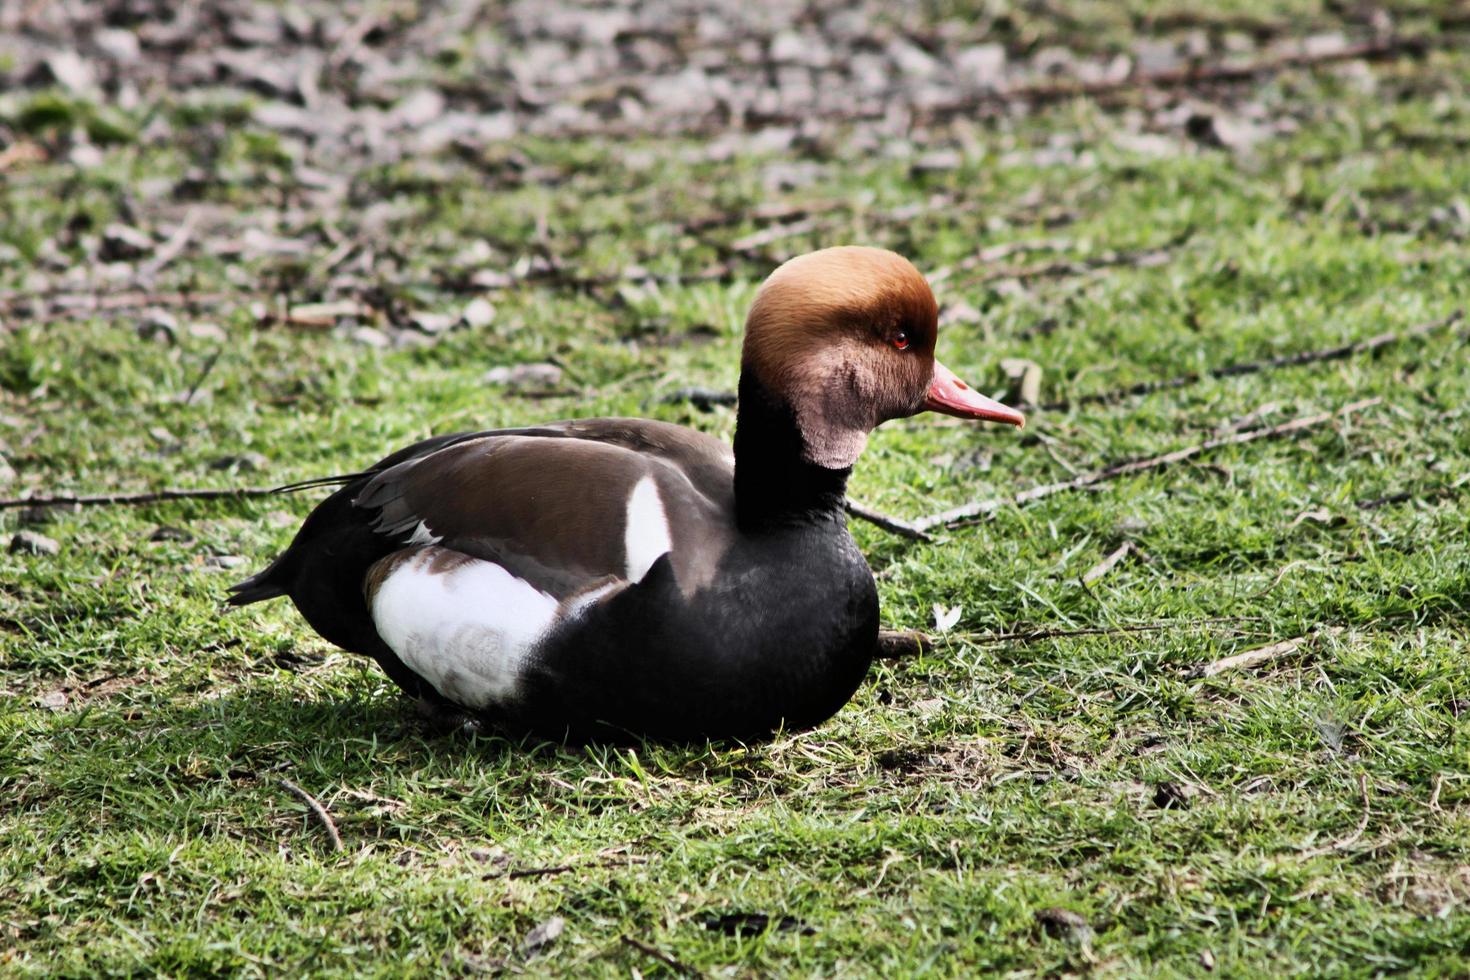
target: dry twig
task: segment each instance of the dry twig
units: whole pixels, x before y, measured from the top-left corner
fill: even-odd
[[[1291,654],[1323,632],[1336,633],[1339,628],[1330,628],[1324,631],[1317,631],[1301,636],[1281,641],[1216,660],[1194,671],[1194,676],[1201,677],[1214,676],[1229,670],[1250,668]]]
[[[1327,348],[1298,352],[1264,360],[1227,365],[1201,372],[1191,372],[1170,378],[1143,382],[1111,391],[1082,395],[1076,398],[1043,403],[1038,408],[1049,411],[1064,411],[1078,405],[1115,403],[1126,398],[1181,388],[1198,383],[1206,378],[1217,379],[1252,374],[1282,368],[1342,359],[1376,351],[1409,340],[1420,339],[1462,321],[1463,310],[1456,310],[1447,316],[1399,333],[1387,332],[1355,343]]]
[[[1053,639],[1066,639],[1093,636],[1107,636],[1157,632],[1206,624],[1250,621],[1254,617],[1210,617],[1202,619],[1066,629],[1040,629],[987,633],[952,631],[945,634],[946,638],[959,639],[978,644],[1005,643],[1027,643]],[[935,643],[935,638],[920,631],[900,631],[880,630],[877,657],[881,659],[900,659],[931,650]]]
[[[1008,497],[972,502],[910,522],[913,527],[921,531],[989,515],[1008,505],[1018,506],[1063,492],[1081,489],[1120,477],[1167,467],[1219,448],[1293,434],[1378,404],[1382,398],[1371,398],[1353,402],[1334,411],[1307,416],[1276,425],[1242,431],[1170,452],[1159,456],[1125,462],[1061,482],[1041,485]]]
[[[846,506],[849,513],[882,529],[910,539],[928,543],[934,540],[932,535],[908,522],[876,511],[849,499]]]
[[[278,781],[280,786],[299,799],[328,835],[332,852],[339,852],[343,851],[343,843],[336,827],[325,807],[314,797],[292,781],[283,778]]]
[[[977,94],[933,107],[923,114],[929,122],[972,116],[987,108],[1005,108],[1019,103],[1044,104],[1078,98],[1110,99],[1142,91],[1193,87],[1198,85],[1248,81],[1288,70],[1356,60],[1374,61],[1419,54],[1447,41],[1426,36],[1398,36],[1378,39],[1325,51],[1288,54],[1238,64],[1220,63],[1132,75],[1122,79],[1091,82],[1060,83],[1020,86]]]
[[[621,943],[642,953],[664,964],[679,973],[691,977],[700,975],[698,971],[649,944],[624,934],[619,937]]]
[[[214,488],[192,489],[167,488],[156,491],[133,493],[117,493],[93,495],[64,495],[0,499],[0,510],[22,507],[123,505],[139,505],[174,500],[248,498],[271,496],[279,492],[279,488],[243,487],[239,488]]]

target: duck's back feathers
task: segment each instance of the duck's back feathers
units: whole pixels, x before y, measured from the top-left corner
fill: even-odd
[[[356,491],[352,506],[370,518],[373,532],[401,544],[434,545],[500,565],[537,588],[561,598],[582,588],[590,580],[609,575],[637,580],[659,554],[673,549],[678,572],[694,586],[710,572],[708,560],[723,550],[720,539],[730,537],[732,479],[727,450],[712,439],[671,441],[664,429],[683,435],[676,427],[606,420],[610,425],[565,424],[541,429],[484,433],[375,471]]]
[[[659,558],[668,554],[675,579],[686,593],[707,586],[733,537],[732,456],[718,440],[676,426],[643,420],[596,419],[525,428],[439,436],[400,450],[361,473],[336,479],[342,486],[309,516],[290,547],[262,572],[235,586],[229,601],[236,606],[288,594],[316,631],[340,646],[374,656],[409,692],[477,708],[507,686],[527,654],[552,628],[621,585],[639,582]]]

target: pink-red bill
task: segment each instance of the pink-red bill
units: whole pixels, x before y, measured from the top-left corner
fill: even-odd
[[[956,417],[1001,422],[1024,428],[1025,418],[1021,412],[976,392],[944,365],[936,361],[932,382],[924,402],[924,409]]]

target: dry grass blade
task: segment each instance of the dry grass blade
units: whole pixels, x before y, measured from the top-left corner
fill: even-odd
[[[1358,786],[1362,807],[1362,814],[1354,831],[1343,839],[1302,852],[1302,857],[1316,857],[1347,849],[1360,840],[1365,832],[1371,816],[1369,792],[1366,773],[1358,773]]]
[[[1089,585],[1106,575],[1124,559],[1136,549],[1136,545],[1131,541],[1126,541],[1080,577],[1083,585]]]

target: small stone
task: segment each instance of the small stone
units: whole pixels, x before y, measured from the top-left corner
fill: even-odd
[[[246,564],[246,560],[243,556],[235,555],[212,555],[204,558],[203,567],[210,570],[228,570],[238,568]]]
[[[491,864],[501,866],[509,863],[510,859],[502,847],[496,846],[491,848],[477,848],[469,850],[469,857],[476,862],[482,864]]]
[[[123,29],[103,28],[93,34],[93,42],[102,53],[114,62],[121,64],[131,64],[139,60],[141,48],[137,35],[133,32]]]
[[[36,699],[37,706],[48,710],[55,711],[62,709],[67,705],[69,699],[67,693],[64,689],[57,689],[40,694]]]
[[[210,322],[196,322],[188,325],[186,329],[188,336],[194,339],[223,342],[228,339],[224,329],[216,323]]]
[[[45,71],[51,81],[73,93],[88,93],[96,89],[96,80],[90,64],[77,52],[69,50],[59,50],[48,56],[44,62]]]
[[[562,369],[554,364],[544,363],[533,363],[511,366],[500,366],[489,370],[482,377],[482,381],[487,384],[502,385],[515,389],[549,388],[555,386],[562,378]]]
[[[385,333],[377,328],[366,326],[361,326],[352,330],[349,336],[352,341],[360,345],[381,350],[388,349],[392,344],[391,338]]]
[[[67,155],[68,162],[79,169],[84,170],[94,169],[102,164],[105,159],[103,152],[92,143],[85,141],[78,141],[69,151]]]
[[[140,339],[168,344],[176,342],[178,334],[178,320],[172,313],[161,309],[153,309],[145,312],[137,327],[137,334]]]
[[[956,150],[939,150],[927,153],[915,160],[910,167],[911,175],[917,177],[921,176],[946,173],[959,168],[963,161],[963,156]]]
[[[1086,919],[1075,911],[1058,907],[1039,909],[1035,914],[1035,920],[1048,935],[1057,938],[1068,938],[1085,947],[1089,945],[1093,936],[1093,931]]]
[[[486,327],[493,321],[496,314],[496,307],[482,296],[469,302],[462,311],[461,318],[467,326],[477,329]]]
[[[995,88],[1003,81],[1007,57],[1005,47],[997,42],[962,49],[954,58],[954,68],[957,77],[978,88]]]
[[[389,124],[417,130],[443,115],[446,105],[444,96],[435,89],[425,88],[410,94],[397,104],[389,113]]]
[[[193,541],[193,536],[184,529],[172,526],[159,526],[148,537],[149,542],[177,542],[186,543]]]
[[[60,544],[53,539],[32,531],[18,531],[12,536],[8,550],[12,554],[25,554],[37,556],[47,556],[59,554]]]
[[[410,314],[409,321],[415,328],[427,334],[437,334],[447,331],[455,325],[456,317],[446,314],[421,311]]]
[[[100,259],[108,262],[136,260],[152,253],[156,245],[152,236],[136,228],[118,223],[112,223],[104,229],[98,254]]]

